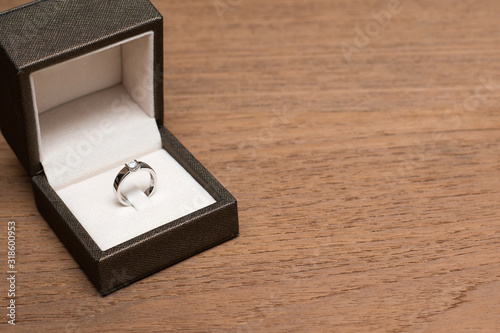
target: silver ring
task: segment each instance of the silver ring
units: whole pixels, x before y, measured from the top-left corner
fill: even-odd
[[[121,193],[120,186],[129,175],[141,171],[147,171],[150,175],[150,184],[148,188],[143,192],[147,197],[151,197],[155,191],[157,180],[156,172],[147,164],[140,161],[135,160],[125,164],[116,177],[114,181],[114,188],[116,197],[121,204],[127,206],[131,206],[130,201]]]

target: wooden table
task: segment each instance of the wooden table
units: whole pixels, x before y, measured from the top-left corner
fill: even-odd
[[[18,332],[156,332],[175,331],[286,332],[500,332],[500,30],[498,19],[500,2],[482,0],[404,1],[394,4],[387,1],[335,0],[288,1],[240,0],[164,1],[153,1],[165,18],[165,118],[167,126],[239,200],[241,233],[238,238],[171,267],[102,299],[37,211],[27,175],[2,137],[0,141],[0,244],[6,262],[7,220],[18,222],[18,324],[14,329],[5,324],[7,280],[0,282],[2,330],[8,328]],[[0,11],[21,4],[26,0],[1,0]]]

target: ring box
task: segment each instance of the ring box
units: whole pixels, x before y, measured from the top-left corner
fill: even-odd
[[[239,231],[237,201],[163,125],[163,18],[148,0],[40,0],[0,14],[0,127],[5,138],[31,177],[36,204],[40,212],[101,294],[106,295],[171,265],[237,236]],[[135,159],[146,162],[157,172],[158,182],[155,194],[148,199],[140,190],[144,181],[140,176],[132,180],[130,196],[138,198],[131,208],[122,206],[116,199],[113,187],[114,177],[126,163]]]

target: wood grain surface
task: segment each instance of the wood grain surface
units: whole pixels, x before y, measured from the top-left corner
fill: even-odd
[[[16,332],[178,332],[500,332],[500,48],[499,2],[483,0],[452,1],[368,0],[238,0],[158,1],[153,2],[165,18],[165,124],[239,200],[241,235],[236,239],[191,258],[102,299],[36,209],[29,179],[4,139],[0,137],[0,241],[3,257],[0,271],[6,271],[7,221],[16,220],[18,230],[17,326],[6,325],[7,285],[4,272],[0,285],[0,330]],[[25,0],[0,0],[0,11],[22,4]]]

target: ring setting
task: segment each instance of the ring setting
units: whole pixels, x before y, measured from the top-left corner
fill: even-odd
[[[129,170],[129,171],[133,172],[137,171],[140,167],[138,162],[135,160],[127,163],[126,164],[126,165]]]
[[[125,164],[116,177],[114,181],[114,186],[115,194],[117,199],[122,205],[127,206],[132,206],[131,202],[127,198],[121,191],[121,186],[128,176],[134,173],[142,171],[148,172],[150,176],[150,180],[149,187],[143,192],[149,199],[154,193],[156,188],[157,178],[156,173],[147,163],[140,161],[134,160]]]

